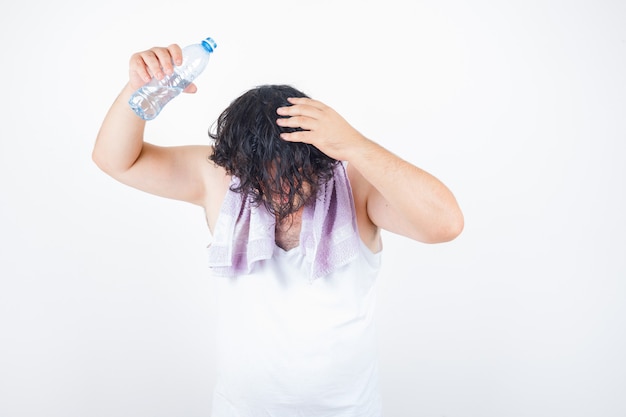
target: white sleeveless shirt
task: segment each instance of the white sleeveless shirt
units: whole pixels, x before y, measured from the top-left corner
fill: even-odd
[[[299,247],[286,251],[275,245],[272,258],[256,262],[249,274],[232,277],[215,277],[219,309],[217,343],[218,380],[215,388],[212,417],[381,417],[377,367],[376,339],[374,325],[375,283],[380,264],[380,253],[374,254],[361,242],[358,258],[323,278],[310,281],[307,262]]]
[[[275,217],[262,207],[257,207],[231,190],[227,192],[215,228],[214,239],[209,248],[209,263],[216,285],[218,305],[217,374],[212,417],[381,417],[381,403],[378,384],[376,340],[374,325],[375,284],[380,265],[381,252],[373,254],[359,238],[352,192],[344,164],[336,164],[332,179],[320,186],[315,202],[303,207],[299,246],[286,252],[275,244]],[[233,185],[239,180],[233,177]]]

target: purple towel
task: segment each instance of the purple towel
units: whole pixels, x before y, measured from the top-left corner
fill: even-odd
[[[310,280],[320,278],[353,261],[358,255],[360,240],[356,223],[356,217],[352,193],[343,163],[337,163],[332,179],[320,186],[315,203],[307,205],[303,209],[300,241],[301,249],[310,267]],[[250,203],[248,199],[242,201],[241,195],[228,189],[213,234],[213,241],[208,248],[208,263],[214,275],[223,276],[233,276],[250,273],[255,262],[272,258],[275,245],[275,217],[262,205],[256,206]],[[232,184],[237,185],[239,180],[233,176]]]

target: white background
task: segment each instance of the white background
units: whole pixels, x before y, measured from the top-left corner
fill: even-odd
[[[50,2],[38,1],[5,4],[0,15],[2,100],[0,136],[0,416],[92,417],[109,416],[209,416],[212,391],[215,311],[204,255],[209,236],[200,208],[138,192],[109,179],[91,162],[91,149],[104,114],[127,79],[128,59],[133,52],[175,42],[185,46],[212,35],[219,45],[194,95],[176,99],[148,126],[147,137],[158,145],[208,143],[207,129],[231,100],[256,84],[290,83],[335,108],[364,134],[443,180],[457,196],[467,220],[463,234],[450,244],[425,245],[385,233],[384,265],[378,284],[381,372],[387,417],[625,416],[626,404],[626,3],[622,1],[408,1],[404,0],[232,1],[157,1]]]

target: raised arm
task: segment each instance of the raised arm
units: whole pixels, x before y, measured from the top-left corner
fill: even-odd
[[[154,76],[160,78],[173,71],[173,65],[182,63],[182,52],[179,46],[172,45],[166,48],[158,47],[134,54],[130,59],[129,81],[114,102],[107,114],[99,131],[92,154],[93,161],[105,172],[121,182],[138,189],[164,197],[185,201],[206,207],[220,192],[223,194],[227,181],[223,170],[207,160],[212,151],[210,146],[191,146],[161,147],[144,142],[145,121],[136,116],[128,104],[131,94]],[[190,93],[196,92],[196,86],[192,84],[184,91]]]
[[[287,127],[301,127],[303,131],[282,134],[285,140],[309,143],[335,159],[348,161],[349,172],[357,207],[357,214],[366,213],[368,219],[359,219],[359,229],[369,221],[374,226],[426,243],[437,243],[451,240],[458,236],[463,228],[463,216],[454,196],[444,184],[432,175],[406,161],[359,133],[331,108],[318,101],[305,98],[290,99],[291,106],[279,108],[277,114],[291,117],[279,118],[277,124]],[[364,232],[360,230],[362,237]]]

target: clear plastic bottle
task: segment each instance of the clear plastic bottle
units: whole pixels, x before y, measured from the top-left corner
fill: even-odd
[[[151,120],[158,116],[158,115],[166,104],[181,93],[185,88],[193,82],[196,78],[205,68],[209,60],[210,55],[217,46],[214,40],[210,37],[197,44],[193,44],[183,48],[183,63],[179,66],[175,66],[172,74],[166,76],[160,80],[154,78],[149,82],[134,92],[129,101],[129,105],[138,116],[145,120]]]

